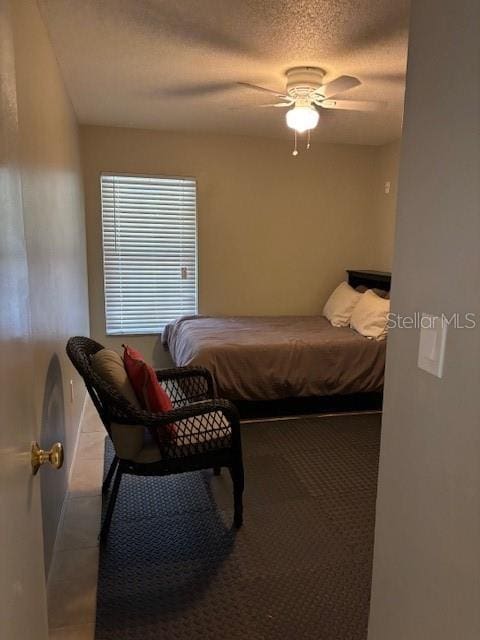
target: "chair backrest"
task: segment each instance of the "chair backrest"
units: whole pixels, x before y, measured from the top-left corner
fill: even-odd
[[[101,344],[87,337],[77,336],[68,339],[66,351],[74,366],[82,377],[91,398],[107,431],[111,436],[110,427],[112,422],[124,423],[128,424],[132,422],[131,413],[133,408],[125,397],[96,373],[91,364],[90,357],[105,347]]]

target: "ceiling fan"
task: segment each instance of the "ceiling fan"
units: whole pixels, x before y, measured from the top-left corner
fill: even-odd
[[[298,155],[297,144],[297,133],[308,133],[307,149],[310,148],[310,131],[317,126],[319,119],[319,113],[318,108],[362,111],[377,111],[386,105],[382,102],[345,100],[337,100],[336,96],[361,84],[360,79],[350,76],[341,76],[325,84],[323,82],[325,71],[315,67],[293,67],[286,72],[286,93],[281,93],[270,89],[246,82],[237,82],[238,85],[273,95],[281,101],[258,106],[267,107],[289,108],[286,114],[287,126],[295,131],[295,147],[293,151],[294,156]]]

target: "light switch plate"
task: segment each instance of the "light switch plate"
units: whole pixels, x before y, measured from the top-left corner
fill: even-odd
[[[442,318],[427,314],[422,314],[418,358],[418,367],[439,378],[443,375],[444,360],[447,331],[447,324]]]

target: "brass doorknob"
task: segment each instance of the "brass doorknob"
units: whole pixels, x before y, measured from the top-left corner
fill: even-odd
[[[31,462],[33,475],[36,475],[41,465],[42,465],[48,462],[56,469],[60,469],[62,467],[64,460],[64,452],[62,444],[59,442],[53,444],[50,450],[44,450],[40,448],[37,442],[33,442],[31,450]]]

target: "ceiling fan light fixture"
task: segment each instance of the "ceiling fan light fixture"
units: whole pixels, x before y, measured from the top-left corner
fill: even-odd
[[[319,120],[319,114],[315,107],[303,105],[304,106],[296,106],[288,111],[286,114],[286,121],[289,128],[293,129],[299,133],[303,133],[308,130],[314,129],[317,125]]]

